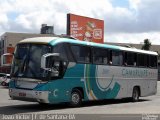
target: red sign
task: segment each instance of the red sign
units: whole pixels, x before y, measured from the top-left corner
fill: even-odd
[[[24,97],[26,96],[26,93],[19,93],[19,96]]]
[[[104,43],[104,21],[102,20],[100,20],[92,18],[85,17],[77,15],[71,14],[67,14],[67,35],[69,35],[76,38],[80,40],[93,42],[100,43]]]

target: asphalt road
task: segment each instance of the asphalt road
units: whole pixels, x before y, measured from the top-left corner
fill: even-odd
[[[152,96],[140,98],[140,101],[135,103],[130,102],[128,99],[114,100],[93,101],[91,102],[84,102],[81,107],[77,108],[73,108],[71,107],[67,104],[62,104],[52,105],[42,106],[37,103],[32,102],[28,102],[13,100],[12,101],[8,95],[8,89],[1,86],[0,89],[0,115],[1,113],[0,119],[7,119],[8,115],[14,115],[12,116],[8,116],[14,118],[16,114],[27,115],[31,115],[31,117],[38,118],[39,117],[47,119],[55,119],[58,117],[55,115],[70,115],[72,119],[81,120],[79,119],[88,120],[129,120],[127,119],[136,120],[146,120],[142,118],[149,118],[149,120],[153,118],[156,118],[153,120],[160,120],[160,82],[158,82],[158,87],[157,94]],[[37,116],[35,117],[34,115],[38,115],[38,117]],[[69,117],[67,116],[66,117],[69,119]],[[58,116],[61,117],[63,116]]]

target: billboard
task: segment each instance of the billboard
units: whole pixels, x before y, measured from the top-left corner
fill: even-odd
[[[92,18],[82,16],[71,14],[67,14],[67,35],[69,35],[76,38],[80,40],[93,42],[100,43],[104,43],[104,21],[102,20],[100,20]]]

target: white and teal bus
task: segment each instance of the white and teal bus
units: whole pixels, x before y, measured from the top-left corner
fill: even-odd
[[[142,97],[156,94],[157,90],[157,80],[158,76],[157,61],[157,53],[155,52],[140,50],[133,48],[129,48],[111,45],[104,44],[100,44],[89,42],[81,41],[74,39],[69,38],[53,37],[37,37],[35,38],[25,39],[19,42],[16,47],[12,64],[11,75],[12,79],[9,85],[9,94],[11,98],[16,100],[31,101],[35,101],[41,103],[47,103],[52,104],[64,102],[70,102],[74,106],[78,106],[84,101],[110,99],[132,98],[133,101],[138,101],[140,96]]]

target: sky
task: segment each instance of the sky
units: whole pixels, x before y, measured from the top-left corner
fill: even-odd
[[[41,24],[46,24],[50,26],[54,25],[54,29],[56,34],[66,34],[66,27],[67,13],[70,13],[83,16],[104,20],[104,38],[105,42],[131,43],[143,43],[144,39],[149,39],[152,44],[156,44],[160,45],[160,14],[159,16],[160,8],[160,0],[71,0],[14,0],[0,0],[0,35],[6,32],[15,32],[36,33],[40,33]]]

